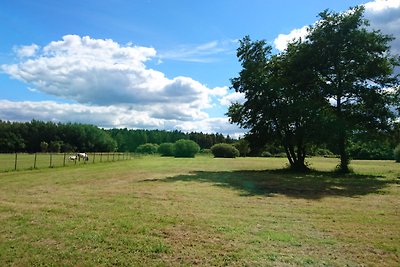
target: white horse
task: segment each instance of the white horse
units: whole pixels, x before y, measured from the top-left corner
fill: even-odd
[[[86,154],[88,153],[77,153],[76,155],[79,161],[80,161],[81,157],[84,161],[88,161],[89,159],[88,155]]]
[[[69,160],[73,161],[77,160],[78,157],[75,155],[71,155],[70,157],[69,155]]]

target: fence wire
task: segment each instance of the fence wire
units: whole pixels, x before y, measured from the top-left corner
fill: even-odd
[[[14,153],[0,154],[0,172],[23,170],[46,168],[62,167],[91,164],[106,162],[129,160],[133,158],[135,154],[129,153],[95,152],[97,153],[87,153],[89,159],[85,160],[83,158],[73,157],[77,155],[73,153],[36,153],[32,154],[24,153]]]

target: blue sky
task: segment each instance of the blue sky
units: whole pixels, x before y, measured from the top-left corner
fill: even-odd
[[[286,39],[301,35],[303,27],[314,23],[319,12],[325,9],[344,11],[351,6],[366,4],[366,17],[371,19],[372,25],[396,36],[400,36],[400,0],[342,1],[313,1],[212,0],[194,1],[184,0],[100,1],[66,1],[60,0],[12,1],[0,0],[1,35],[0,50],[0,120],[27,121],[34,119],[68,122],[92,123],[102,127],[120,127],[212,132],[237,135],[244,131],[229,123],[224,115],[230,102],[240,100],[241,96],[229,90],[229,79],[236,76],[240,68],[235,55],[237,40],[248,34],[253,39],[267,39],[277,52],[283,47]],[[395,41],[393,51],[398,53],[399,43]]]

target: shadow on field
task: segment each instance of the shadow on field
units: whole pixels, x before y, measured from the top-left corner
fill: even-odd
[[[319,199],[328,196],[332,196],[355,197],[377,192],[390,184],[391,181],[386,180],[381,176],[377,176],[354,174],[341,175],[330,172],[324,172],[314,171],[305,174],[293,173],[286,170],[269,170],[267,171],[244,171],[222,172],[208,172],[200,171],[185,175],[181,175],[157,180],[160,181],[169,182],[184,181],[205,182],[224,187],[232,188],[241,191],[241,196],[252,196],[256,195],[269,196],[276,194],[282,194],[290,197],[310,199]]]

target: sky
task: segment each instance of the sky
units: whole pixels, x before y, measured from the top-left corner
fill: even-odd
[[[365,17],[370,20],[371,27],[398,38],[392,44],[392,53],[400,54],[400,0],[360,0],[332,1],[310,0],[306,1],[286,0],[277,1],[255,0],[204,0],[200,1],[180,0],[35,0],[0,0],[0,120],[27,121],[36,120],[93,124],[103,128],[153,129],[191,131],[228,134],[235,137],[242,135],[246,131],[230,123],[225,115],[231,102],[243,101],[243,96],[230,89],[230,79],[238,75],[240,68],[236,55],[238,40],[248,35],[254,40],[265,39],[273,48],[274,53],[282,51],[291,39],[304,35],[308,26],[316,22],[319,13],[326,9],[338,12],[346,11],[350,6],[365,5]]]

